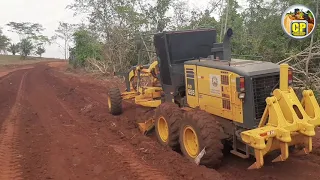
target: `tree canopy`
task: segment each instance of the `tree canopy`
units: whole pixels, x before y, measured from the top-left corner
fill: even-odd
[[[35,52],[34,53],[40,55],[40,56],[45,52],[44,48],[44,45],[49,44],[50,44],[50,41],[48,37],[42,34],[45,29],[42,25],[38,23],[24,22],[10,22],[6,25],[11,29],[9,31],[16,33],[19,35],[20,41],[17,45],[12,44],[9,49],[13,54],[14,54],[19,51],[21,55],[22,58],[26,60],[27,56],[31,55],[35,49],[36,48],[37,48]],[[43,52],[40,54],[38,54],[38,52]],[[44,52],[40,51],[37,50],[43,50]]]
[[[299,52],[309,46],[310,38],[300,41],[294,40],[288,37],[283,31],[281,25],[281,16],[285,9],[294,4],[304,4],[309,7],[315,12],[316,1],[302,0],[248,0],[248,7],[240,7],[238,0],[229,0],[227,1],[215,0],[210,1],[207,6],[200,9],[190,8],[187,0],[153,0],[149,1],[135,0],[122,0],[118,1],[102,0],[75,0],[67,7],[74,10],[75,14],[84,13],[88,14],[89,23],[85,26],[91,33],[98,37],[98,40],[105,46],[103,50],[113,54],[117,54],[113,58],[105,57],[106,64],[113,64],[109,68],[125,69],[129,66],[138,62],[139,42],[141,42],[143,51],[139,56],[141,59],[140,63],[148,63],[153,56],[153,47],[151,34],[167,30],[195,29],[200,28],[216,28],[219,42],[224,34],[227,27],[233,28],[234,34],[232,41],[232,52],[234,58],[257,59],[268,61],[277,62],[289,56]],[[128,45],[126,49],[120,52],[116,50],[117,44],[124,44]],[[315,42],[319,39],[319,27],[314,37]],[[120,60],[116,57],[125,57],[125,60]]]
[[[24,22],[10,22],[6,25],[9,26],[11,28],[10,31],[13,32],[17,33],[20,37],[21,38],[30,38],[37,37],[44,29],[42,25],[38,23]]]
[[[22,44],[26,44],[30,48],[29,54],[35,53],[44,47],[52,42],[56,42],[61,48],[66,59],[68,58],[69,50],[72,50],[72,57],[77,65],[89,67],[91,69],[105,72],[118,70],[123,71],[138,63],[151,63],[154,59],[153,34],[163,31],[204,28],[215,28],[217,32],[217,41],[221,41],[227,28],[232,28],[234,33],[232,40],[232,57],[277,62],[300,52],[312,45],[311,41],[315,42],[319,41],[320,33],[320,28],[316,28],[316,31],[312,37],[302,40],[295,40],[288,37],[284,32],[281,26],[281,16],[285,9],[294,4],[303,4],[309,7],[318,17],[317,4],[318,0],[247,0],[247,6],[241,7],[238,0],[211,0],[204,6],[200,8],[191,7],[188,0],[152,0],[148,1],[138,0],[74,0],[67,8],[73,10],[75,14],[83,14],[87,15],[87,21],[80,24],[71,24],[60,21],[53,37],[49,38],[43,35],[44,28],[41,24],[28,22],[10,22],[6,25],[20,37],[19,47],[22,54]],[[0,52],[10,49],[11,53],[14,48],[8,47],[11,40],[0,32]],[[62,40],[60,45],[58,39]]]
[[[10,43],[10,39],[5,35],[4,35],[2,30],[0,26],[0,53],[5,53],[7,49],[7,47],[8,47]]]
[[[12,55],[16,55],[16,52],[17,54],[20,50],[19,44],[15,44],[13,43],[8,47],[8,51],[12,53]]]
[[[74,24],[71,24],[63,22],[59,22],[59,26],[58,29],[55,30],[55,34],[52,38],[52,42],[53,40],[58,46],[63,48],[64,54],[65,59],[67,59],[68,55],[69,52],[68,52],[70,44],[71,40],[72,42],[73,34],[78,25]],[[63,40],[63,45],[62,45],[56,40],[60,39]]]

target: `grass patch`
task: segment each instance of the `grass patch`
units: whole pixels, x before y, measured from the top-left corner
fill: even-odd
[[[0,66],[9,65],[13,65],[17,64],[21,65],[26,64],[31,64],[39,62],[50,61],[60,61],[64,59],[51,58],[47,58],[33,57],[29,57],[26,59],[21,59],[21,56],[19,55],[0,55]]]

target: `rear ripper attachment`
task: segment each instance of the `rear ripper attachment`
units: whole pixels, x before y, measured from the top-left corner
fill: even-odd
[[[271,162],[285,161],[289,156],[289,146],[300,145],[304,148],[304,152],[307,154],[312,151],[312,137],[315,136],[315,127],[320,125],[320,109],[312,90],[304,90],[301,104],[294,91],[288,84],[292,84],[292,72],[287,64],[280,64],[280,88],[273,91],[273,96],[266,99],[267,106],[266,107],[260,122],[258,128],[241,132],[241,138],[246,144],[254,149],[254,154],[257,161],[247,169],[260,169],[264,164],[264,155],[271,151],[279,149],[281,150],[281,154]]]

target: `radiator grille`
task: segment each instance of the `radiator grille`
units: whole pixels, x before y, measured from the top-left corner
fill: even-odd
[[[263,114],[264,110],[266,106],[266,101],[265,101],[267,97],[270,97],[271,93],[275,88],[279,88],[279,74],[275,74],[277,75],[273,75],[261,77],[257,77],[252,79],[253,89],[254,100],[255,114],[255,118],[258,122],[260,120]]]

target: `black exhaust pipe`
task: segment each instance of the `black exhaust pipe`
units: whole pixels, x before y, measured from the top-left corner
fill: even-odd
[[[222,43],[214,43],[212,48],[211,51],[213,53],[214,57],[214,59],[224,60],[231,61],[231,38],[233,34],[233,30],[230,28],[229,27],[225,35]]]

